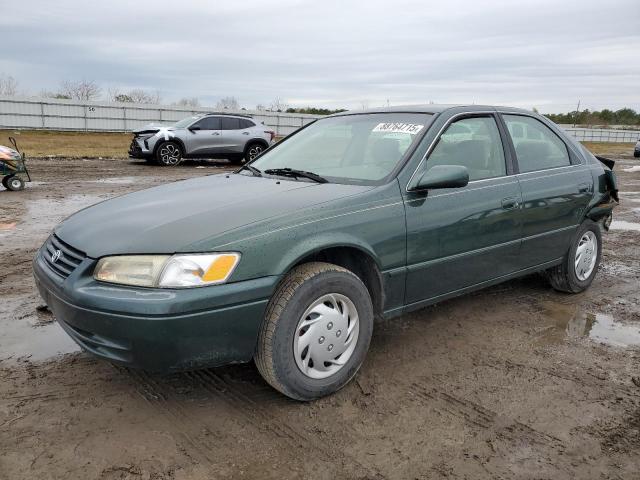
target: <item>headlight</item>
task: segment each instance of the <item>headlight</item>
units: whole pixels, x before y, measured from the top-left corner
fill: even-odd
[[[94,279],[101,281],[135,286],[173,288],[196,287],[224,283],[233,272],[240,258],[239,253],[219,253],[215,254],[153,255],[112,256],[100,259],[94,272]]]

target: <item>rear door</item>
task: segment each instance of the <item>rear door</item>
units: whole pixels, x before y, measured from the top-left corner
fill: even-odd
[[[411,180],[405,196],[407,232],[407,268],[406,303],[415,305],[510,273],[518,269],[518,258],[521,236],[520,212],[521,194],[517,179],[512,174],[510,151],[505,147],[507,140],[493,113],[457,116],[444,129],[431,151],[415,172],[414,178],[435,165],[462,165],[468,168],[470,183],[464,188],[436,189],[425,192],[411,191]]]
[[[593,179],[587,166],[582,164],[577,154],[573,152],[559,135],[541,121],[531,116],[515,114],[502,114],[501,117],[510,136],[512,150],[517,160],[518,178],[523,195],[522,216],[523,241],[520,259],[522,269],[557,260],[565,255],[569,247],[570,241],[576,228],[581,221],[589,201],[593,194]]]
[[[191,126],[185,140],[188,155],[203,156],[214,153],[220,148],[221,137],[220,126],[220,119],[217,117],[205,117],[200,120]]]

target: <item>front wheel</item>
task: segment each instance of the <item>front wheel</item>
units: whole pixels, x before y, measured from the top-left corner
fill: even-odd
[[[547,270],[547,276],[553,288],[559,291],[571,293],[578,293],[587,289],[595,278],[601,258],[602,236],[599,225],[591,220],[585,220],[576,231],[570,248],[562,264]]]
[[[175,142],[170,141],[161,144],[158,148],[156,154],[156,161],[159,165],[164,166],[175,166],[179,164],[182,159],[182,150],[180,146]]]
[[[3,178],[3,184],[8,190],[13,191],[22,191],[25,187],[25,182],[18,176],[13,175]]]
[[[263,378],[273,387],[293,399],[307,401],[334,393],[348,383],[360,367],[366,355],[372,334],[374,317],[372,302],[366,287],[355,274],[339,266],[327,263],[313,262],[297,266],[283,279],[269,303],[264,321],[259,335],[255,362]]]

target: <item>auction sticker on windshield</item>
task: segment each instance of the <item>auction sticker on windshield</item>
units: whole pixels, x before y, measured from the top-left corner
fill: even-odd
[[[404,133],[408,133],[414,135],[418,133],[425,125],[420,124],[404,123],[379,123],[373,130],[373,132],[381,132]]]

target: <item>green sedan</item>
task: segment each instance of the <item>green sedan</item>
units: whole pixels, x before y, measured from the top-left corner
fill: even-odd
[[[62,327],[84,350],[115,363],[159,372],[192,369],[254,360],[266,382],[293,399],[309,400],[335,392],[351,380],[364,361],[377,319],[388,319],[464,293],[538,271],[545,271],[552,287],[563,292],[580,293],[592,283],[601,257],[602,229],[607,229],[618,198],[611,160],[596,158],[545,117],[527,111],[500,107],[427,105],[348,112],[323,118],[297,131],[233,174],[221,174],[178,182],[122,196],[80,211],[57,226],[33,260],[37,287]]]

